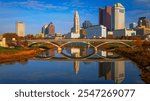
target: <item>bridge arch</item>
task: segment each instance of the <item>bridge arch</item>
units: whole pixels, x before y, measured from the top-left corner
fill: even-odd
[[[96,48],[97,48],[106,44],[118,43],[126,46],[130,48],[134,48],[133,47],[129,45],[124,42],[105,42],[103,43],[102,43],[96,46]]]
[[[66,53],[61,52],[60,54],[64,57],[68,59],[87,59],[89,57],[93,56],[95,53],[95,49],[92,53],[86,56],[80,57],[74,57],[64,54]]]
[[[69,41],[65,43],[59,46],[62,47],[68,44],[73,43],[84,43],[93,47],[94,49],[95,47],[95,46],[88,42],[83,42],[85,41],[79,42],[73,42]]]
[[[93,53],[90,54],[86,56],[82,57],[75,57],[69,56],[63,53],[59,53],[66,59],[73,60],[75,59],[78,59],[80,61],[88,59],[91,59],[89,58],[95,55],[94,51]],[[114,58],[112,57],[106,57],[97,55],[100,57],[98,59],[111,60],[115,60],[113,61],[120,59],[124,59],[121,57]],[[55,57],[51,56],[45,57],[39,56],[35,58],[48,59],[46,60],[51,59],[57,59]]]
[[[58,48],[60,48],[60,46],[52,42],[33,42],[27,46],[30,47],[33,45],[42,43],[43,45],[43,43],[46,44],[50,44],[57,47]]]

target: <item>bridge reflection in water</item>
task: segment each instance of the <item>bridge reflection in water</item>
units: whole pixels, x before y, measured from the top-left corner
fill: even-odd
[[[99,78],[107,80],[112,80],[116,83],[121,83],[125,78],[125,62],[123,61],[127,60],[111,52],[103,51],[99,50],[95,52],[94,49],[85,47],[83,48],[75,47],[71,47],[73,48],[65,48],[61,51],[57,50],[48,50],[40,54],[33,59],[41,60],[58,61],[70,61],[74,62],[74,70],[76,75],[78,75],[80,68],[80,62],[88,63],[93,62],[98,62],[98,74]]]

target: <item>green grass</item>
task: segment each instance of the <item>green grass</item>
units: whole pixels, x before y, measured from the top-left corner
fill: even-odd
[[[23,50],[23,48],[12,48],[0,47],[0,52],[17,52],[15,51]]]

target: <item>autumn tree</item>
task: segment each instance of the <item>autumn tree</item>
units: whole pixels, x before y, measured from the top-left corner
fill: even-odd
[[[142,41],[141,39],[138,39],[134,41],[134,45],[137,47],[142,47],[143,42]]]

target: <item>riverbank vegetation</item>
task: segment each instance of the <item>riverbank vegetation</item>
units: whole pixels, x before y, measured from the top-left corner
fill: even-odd
[[[10,47],[9,49],[7,48],[0,47],[0,63],[14,62],[17,61],[23,61],[33,57],[39,53],[41,52],[41,50],[36,48],[34,49],[29,49],[15,48],[11,49]]]
[[[136,40],[134,43],[134,48],[115,48],[114,52],[121,55],[122,56],[123,56],[130,59],[136,63],[141,70],[141,77],[146,83],[150,84],[150,42],[146,41]]]
[[[129,44],[133,46],[134,47],[130,48],[122,45],[116,44],[110,44],[104,45],[100,47],[98,47],[102,50],[108,50],[116,53],[122,56],[131,60],[137,64],[141,71],[141,77],[144,81],[145,82],[149,84],[150,84],[150,42],[148,41],[143,41],[140,39],[138,39],[133,42]]]
[[[140,66],[145,67],[150,65],[150,51],[142,48],[136,48],[132,49],[126,48],[119,48],[115,49],[115,52],[119,54],[132,60],[138,64]]]
[[[141,70],[141,77],[146,83],[150,84],[150,50],[141,48],[127,49],[129,48],[119,48],[115,49],[115,51],[116,53],[128,58],[135,62]]]

